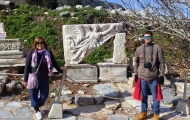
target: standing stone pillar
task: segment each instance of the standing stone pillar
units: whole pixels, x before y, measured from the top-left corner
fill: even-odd
[[[5,39],[6,37],[6,33],[4,29],[4,23],[0,23],[0,39]]]
[[[127,57],[125,53],[125,48],[126,38],[125,40],[126,34],[124,33],[117,33],[115,37],[114,44],[113,60],[113,63],[118,64],[118,63],[121,64],[126,64],[127,62]]]
[[[114,62],[106,62],[98,63],[99,69],[99,80],[101,81],[105,81],[122,82],[127,82],[127,68],[128,66],[127,61],[127,57],[125,53],[125,46],[124,46],[126,41],[125,37],[126,37],[125,33],[117,33],[115,37],[114,44],[113,61]]]

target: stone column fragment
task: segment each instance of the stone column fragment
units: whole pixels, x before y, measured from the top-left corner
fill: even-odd
[[[125,53],[125,48],[126,38],[125,40],[126,34],[124,33],[117,33],[115,37],[114,44],[114,48],[113,59],[113,63],[118,64],[118,63],[121,64],[126,64],[127,62],[127,57]]]

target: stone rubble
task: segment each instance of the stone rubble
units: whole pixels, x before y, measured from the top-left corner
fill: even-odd
[[[132,93],[130,87],[130,86],[125,83],[114,83],[118,85],[114,85],[110,83],[106,83],[102,84],[96,84],[94,88],[95,90],[95,87],[97,91],[97,95],[87,95],[79,94],[75,95],[75,105],[70,102],[68,102],[64,101],[63,106],[63,118],[61,119],[53,119],[46,117],[45,115],[43,119],[52,120],[100,120],[101,118],[105,120],[135,120],[136,117],[140,111],[140,108],[141,102],[136,100],[132,97]],[[9,102],[0,100],[0,119],[3,120],[36,120],[34,111],[30,106],[30,102],[28,101],[23,101],[19,102],[13,101]],[[180,98],[182,94],[179,94],[180,96],[171,89],[167,88],[162,88],[163,90],[164,99],[161,102],[161,111],[160,115],[162,120],[175,120],[179,119],[182,120],[186,120],[190,119],[190,117],[182,114],[175,111],[173,104],[176,104],[176,99]],[[152,114],[152,99],[150,95],[149,97],[149,108],[148,113],[149,115],[148,120],[151,120],[153,115]],[[61,99],[67,99],[72,101],[73,98],[67,95],[63,95],[62,94]],[[125,95],[121,95],[126,92],[131,94]],[[106,98],[106,96],[110,96],[112,98]],[[115,109],[117,109],[117,113],[114,112]],[[47,111],[46,113],[50,112],[51,111]],[[165,101],[170,101],[168,102],[163,102]],[[106,87],[106,92],[105,90]]]

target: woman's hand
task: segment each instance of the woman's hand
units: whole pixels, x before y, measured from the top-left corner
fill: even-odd
[[[23,82],[24,87],[27,87],[28,83],[29,82]]]
[[[66,81],[67,76],[67,72],[65,67],[63,67],[63,72],[64,78]]]

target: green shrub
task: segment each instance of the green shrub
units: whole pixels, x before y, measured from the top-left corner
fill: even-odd
[[[104,44],[99,47],[91,54],[84,60],[84,62],[92,64],[96,64],[96,63],[104,61],[104,59],[107,59],[112,58],[113,54],[113,47],[107,44]]]

